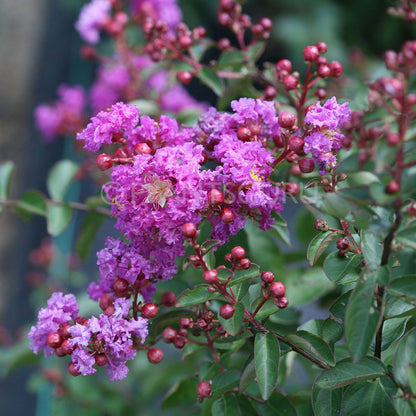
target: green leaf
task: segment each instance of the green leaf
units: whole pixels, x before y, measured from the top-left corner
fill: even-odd
[[[392,281],[387,290],[393,294],[405,295],[403,296],[414,298],[416,299],[416,275],[408,275],[396,279]]]
[[[390,398],[379,381],[371,382],[359,383],[348,388],[343,396],[342,406],[340,414],[351,416],[393,416],[397,414],[394,408],[391,397]]]
[[[214,299],[220,295],[214,291],[214,293],[207,291],[208,285],[198,285],[191,289],[186,289],[179,297],[176,303],[176,307],[181,307],[190,306],[198,304],[203,303],[208,300]]]
[[[407,377],[409,381],[409,385],[411,390],[414,395],[416,395],[416,365],[414,362],[413,364],[409,364],[409,365],[407,368]]]
[[[394,356],[393,365],[393,372],[397,382],[403,385],[409,383],[407,369],[411,364],[416,364],[416,328],[414,328],[406,334],[399,342],[396,349]]]
[[[211,387],[212,389],[211,393],[213,397],[217,396],[226,392],[238,386],[240,377],[240,372],[236,370],[229,371],[225,371],[219,374],[213,378]]]
[[[339,416],[341,407],[342,395],[342,389],[334,389],[330,390],[320,389],[314,384],[313,388],[312,397],[312,403],[315,416]]]
[[[72,210],[67,203],[61,205],[51,204],[47,204],[47,228],[49,235],[56,236],[62,233],[72,220]]]
[[[371,271],[375,271],[379,267],[381,259],[382,249],[380,238],[375,234],[368,230],[363,230],[361,234],[361,238],[364,258],[365,258],[366,264]]]
[[[219,316],[218,317],[220,322],[226,331],[232,335],[233,336],[237,335],[240,331],[243,321],[245,308],[244,307],[241,303],[237,303],[233,306],[235,307],[235,311],[233,316],[229,319],[224,319],[223,317]]]
[[[361,381],[376,378],[386,374],[386,370],[383,363],[375,357],[364,357],[360,362],[355,363],[348,359],[343,360],[337,363],[335,367],[324,371],[320,374],[316,380],[317,387],[323,389],[333,389]]]
[[[239,390],[240,392],[244,392],[251,383],[255,381],[256,373],[255,362],[254,358],[253,360],[249,362],[243,370],[241,376],[239,384]]]
[[[330,244],[332,242],[340,237],[345,234],[341,231],[335,231],[331,232],[322,232],[314,237],[310,243],[307,250],[307,259],[310,265],[313,266],[315,265],[319,258],[325,250]]]
[[[211,250],[215,247],[216,247],[222,244],[221,243],[219,240],[215,240],[211,239],[212,240],[208,240],[201,244],[201,246],[200,246],[202,254],[205,254]]]
[[[107,218],[104,215],[92,212],[85,217],[85,218],[81,228],[81,233],[76,243],[76,250],[82,261],[85,262],[87,259],[94,241],[95,236],[105,218]]]
[[[329,279],[336,282],[339,281],[353,271],[357,267],[363,264],[362,262],[363,258],[363,254],[354,254],[345,258],[341,258],[338,254],[338,250],[337,252],[330,253],[326,258],[323,264],[323,268],[326,275]]]
[[[323,196],[323,202],[325,211],[336,218],[343,219],[349,218],[349,215],[357,210],[357,206],[353,204],[346,199],[337,194],[333,193],[329,193]]]
[[[157,115],[160,111],[159,107],[157,105],[154,100],[137,99],[128,103],[135,106],[140,110],[140,114],[151,116]]]
[[[203,67],[202,69],[198,71],[197,77],[206,85],[211,89],[212,89],[215,94],[219,96],[223,95],[224,89],[224,85],[222,79],[217,75],[216,71],[211,68],[207,67]]]
[[[233,277],[229,283],[228,286],[230,287],[242,282],[248,279],[252,279],[259,276],[260,274],[260,267],[257,265],[252,263],[250,267],[251,268],[249,268],[245,270],[236,270]]]
[[[219,372],[222,366],[218,363],[205,362],[203,363],[202,363],[199,369],[199,374],[200,380],[210,381],[218,372]]]
[[[370,186],[373,183],[380,183],[380,181],[379,177],[372,173],[367,171],[362,171],[358,172],[348,173],[347,182],[350,187]]]
[[[233,292],[235,296],[235,298],[239,301],[241,301],[248,293],[249,288],[251,284],[251,282],[250,280],[246,280],[237,285],[233,288]]]
[[[286,340],[299,347],[307,352],[312,355],[320,361],[326,364],[331,366],[335,365],[335,360],[334,355],[331,349],[327,343],[322,339],[316,335],[302,330],[292,334],[285,337]]]
[[[254,405],[262,416],[298,416],[297,411],[287,398],[282,394],[277,392],[272,394],[268,401],[264,403],[255,402]]]
[[[280,352],[279,342],[275,336],[271,333],[263,334],[265,333],[258,333],[255,338],[254,352],[255,354],[255,366],[258,384],[261,396],[265,400],[269,399],[277,384],[279,366]]]
[[[352,290],[349,291],[341,295],[333,304],[329,309],[332,314],[337,318],[344,320],[345,318],[345,313],[349,300]]]
[[[319,298],[334,288],[335,284],[327,279],[321,267],[314,267],[316,268],[306,270],[300,269],[296,269],[292,271],[285,277],[284,282],[286,286],[286,292],[291,306],[298,306],[309,303]]]
[[[381,351],[386,350],[392,343],[399,339],[405,333],[406,324],[410,317],[401,317],[399,318],[395,318],[389,319],[384,321],[383,326],[381,349]],[[374,338],[370,346],[371,350],[374,351],[375,347],[375,341]]]
[[[250,47],[247,52],[249,58],[252,62],[256,62],[258,58],[262,55],[265,49],[265,42],[257,41],[259,42],[254,43],[253,46]]]
[[[47,214],[45,197],[39,192],[34,190],[30,190],[25,192],[18,202],[18,207],[23,210],[32,214],[44,216]]]
[[[242,52],[238,50],[227,50],[223,52],[222,53],[217,62],[216,68],[221,69],[228,68],[232,68],[232,70],[240,70],[245,58],[243,52]]]
[[[165,397],[163,401],[161,406],[162,410],[166,410],[175,407],[180,406],[187,405],[195,399],[196,395],[196,391],[199,381],[194,378],[190,378],[181,381],[175,384],[169,391]]]
[[[224,395],[214,401],[212,407],[211,414],[217,416],[238,416],[239,414],[236,401],[234,395]]]
[[[326,341],[331,342],[336,342],[342,338],[343,337],[344,329],[342,325],[334,319],[328,318],[323,322],[322,329],[322,336]]]
[[[268,230],[268,232],[277,238],[281,241],[286,245],[290,247],[291,247],[290,235],[289,234],[287,224],[285,220],[278,214],[274,212],[272,212],[272,216],[274,219],[272,226],[273,227]]]
[[[11,161],[7,161],[0,164],[0,200],[7,200],[8,198],[10,184],[11,178],[14,168],[14,163]],[[3,207],[0,207],[0,213],[2,208]]]
[[[16,343],[11,347],[0,347],[0,378],[6,377],[14,371],[22,367],[26,367],[34,364],[40,362],[40,357],[34,354],[29,348],[29,341],[26,336],[22,340]]]
[[[62,200],[69,187],[75,176],[79,168],[77,164],[70,160],[61,160],[54,165],[50,171],[47,180],[47,188],[51,198],[58,201]]]
[[[348,348],[351,352],[354,361],[358,361],[365,356],[369,348],[371,342],[376,333],[380,319],[380,313],[376,308],[374,296],[374,288],[377,277],[377,273],[372,273],[364,276],[358,283],[356,287],[353,291],[347,307],[345,319],[345,331]]]

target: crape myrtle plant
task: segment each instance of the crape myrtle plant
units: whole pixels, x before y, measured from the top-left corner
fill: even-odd
[[[230,35],[213,42],[203,27],[188,28],[175,0],[93,0],[83,5],[75,27],[85,43],[80,54],[97,65],[96,76],[88,92],[79,86],[60,86],[56,103],[40,105],[35,111],[36,123],[47,141],[60,136],[73,136],[78,163],[68,159],[57,162],[47,178],[48,196],[31,189],[15,200],[8,199],[8,186],[14,165],[9,161],[0,166],[0,204],[23,216],[40,215],[46,218],[48,232],[56,237],[70,224],[74,211],[86,215],[75,247],[81,260],[86,260],[96,232],[105,220],[112,221],[118,234],[107,238],[97,254],[99,278],[88,285],[87,293],[96,306],[83,308],[85,288],[77,287],[77,297],[60,284],[59,290],[50,290],[28,335],[31,350],[68,369],[66,374],[50,368],[42,371],[45,378],[56,385],[61,399],[106,407],[106,400],[89,397],[94,381],[107,376],[112,383],[101,390],[122,410],[135,412],[137,383],[146,386],[146,376],[136,375],[135,362],[142,357],[175,385],[166,388],[161,407],[168,412],[186,408],[204,415],[377,415],[416,415],[415,249],[416,185],[416,145],[413,121],[416,116],[416,96],[413,85],[416,68],[416,41],[406,41],[399,51],[387,50],[384,55],[385,73],[362,86],[369,91],[365,105],[342,96],[343,65],[325,58],[328,47],[324,40],[300,50],[306,67],[294,68],[290,59],[258,63],[273,27],[270,16],[254,20],[244,12],[244,1],[220,0],[216,20]],[[301,218],[297,228],[303,248],[297,253],[281,253],[277,239],[288,245],[296,227],[279,216],[298,206]],[[85,201],[69,200],[67,192],[73,181],[95,182],[98,193]],[[196,100],[185,87],[189,84],[204,84],[218,96],[215,108]],[[318,300],[326,318],[300,321],[299,306]],[[393,13],[414,22],[413,1],[396,4]],[[184,363],[177,364],[173,378],[163,364],[179,349]],[[113,398],[121,379],[132,393]]]

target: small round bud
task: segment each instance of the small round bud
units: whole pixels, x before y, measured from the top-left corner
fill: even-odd
[[[396,133],[391,133],[391,132],[387,134],[387,143],[388,145],[393,147],[397,146],[400,142],[400,136]]]
[[[275,277],[273,273],[269,271],[265,271],[261,273],[261,278],[264,283],[269,284],[273,282]]]
[[[112,158],[109,154],[101,153],[103,154],[99,154],[96,158],[96,164],[99,169],[103,171],[110,169],[113,165],[113,161]]]
[[[318,99],[322,100],[326,98],[327,94],[326,90],[322,88],[320,88],[316,90],[315,95]]]
[[[213,270],[208,270],[203,273],[203,279],[206,283],[215,285],[214,284],[218,283],[218,273],[216,269],[211,269]]]
[[[108,361],[107,356],[104,354],[96,354],[94,358],[95,358],[95,363],[99,366],[104,366]]]
[[[244,248],[240,246],[235,246],[231,251],[231,258],[234,260],[240,260],[244,258],[246,253]]]
[[[299,167],[301,172],[304,173],[309,173],[313,171],[315,167],[315,163],[314,163],[313,159],[309,158],[304,158],[300,160],[299,161]]]
[[[337,182],[341,182],[346,180],[348,177],[345,173],[341,173],[337,175],[336,178]]]
[[[127,293],[129,289],[129,285],[128,281],[122,278],[117,278],[114,282],[112,286],[113,289],[116,295],[122,297],[120,296],[124,296]]]
[[[327,49],[327,44],[324,42],[319,42],[316,44],[317,50],[318,48],[319,53],[323,54],[326,53],[328,48]]]
[[[336,245],[337,249],[340,250],[345,250],[349,248],[350,244],[348,238],[344,237],[337,240]]]
[[[231,318],[234,315],[235,311],[235,307],[229,304],[227,304],[220,307],[219,315],[223,318],[227,320]]]
[[[317,72],[319,77],[324,78],[326,78],[331,75],[331,71],[328,65],[320,65],[318,68]]]
[[[163,352],[161,349],[157,348],[150,348],[147,353],[148,361],[153,364],[156,364],[162,361],[163,357]]]
[[[400,187],[397,181],[393,180],[391,182],[386,185],[385,189],[386,193],[391,194],[393,194],[399,192],[400,188]]]
[[[175,305],[177,299],[176,294],[171,291],[170,291],[163,293],[163,294],[161,298],[161,303],[167,307],[171,307],[171,306]]]
[[[100,308],[104,311],[105,309],[111,305],[112,305],[114,300],[112,296],[106,295],[105,295],[100,298],[99,303]]]
[[[304,145],[304,141],[301,137],[295,136],[291,136],[288,143],[289,147],[289,149],[297,153],[298,154],[303,153]]]
[[[46,341],[48,346],[55,349],[56,348],[60,347],[63,341],[62,337],[60,336],[58,332],[50,332],[47,337],[47,341]]]
[[[145,154],[150,155],[152,152],[152,150],[150,146],[146,143],[138,143],[135,147],[133,153],[136,155],[141,154]]]
[[[68,344],[68,339],[65,339],[62,343],[60,347],[65,353],[69,355],[72,354],[73,350]]]
[[[281,298],[277,300],[276,305],[279,309],[283,309],[287,307],[289,305],[289,301],[288,298],[284,297],[281,297]]]
[[[189,48],[192,44],[192,39],[191,37],[186,35],[183,35],[179,37],[178,42],[180,47],[184,49],[185,49]]]
[[[270,296],[277,298],[280,298],[284,296],[285,294],[286,288],[285,286],[282,282],[278,281],[279,282],[274,282],[270,285],[269,292]]]
[[[260,24],[263,26],[264,30],[269,31],[272,29],[273,24],[271,20],[272,19],[266,18],[268,17],[263,17],[262,19],[261,17]]]
[[[231,46],[231,43],[229,39],[227,38],[223,38],[218,41],[218,48],[222,51],[228,50]]]
[[[225,253],[225,261],[230,263],[232,262],[231,253],[227,253],[226,255]]]
[[[59,329],[58,330],[59,335],[61,336],[63,340],[65,340],[71,337],[71,335],[69,331],[72,326],[72,325],[68,323],[63,323],[65,324],[61,324]]]
[[[285,192],[287,195],[296,196],[299,192],[299,185],[295,182],[287,182],[285,185]]]
[[[79,376],[81,373],[75,368],[75,364],[72,362],[70,362],[68,366],[68,372],[73,376]]]
[[[278,123],[280,126],[280,127],[289,129],[293,127],[295,123],[296,119],[294,115],[288,112],[283,112],[279,114],[278,119]]]
[[[325,220],[321,219],[317,219],[314,224],[314,226],[315,230],[320,231],[328,231],[329,229],[328,223]]]
[[[416,217],[416,203],[412,203],[411,205],[407,207],[406,212],[410,215],[414,217],[415,215]]]
[[[114,314],[115,310],[114,306],[112,305],[108,306],[104,311],[105,315],[110,316],[112,316]]]
[[[221,0],[219,5],[220,9],[226,12],[231,12],[235,8],[235,4],[233,0]]]
[[[224,201],[224,195],[222,191],[214,188],[208,192],[208,200],[211,205],[219,205],[223,203]]]
[[[202,381],[197,387],[197,394],[200,399],[208,398],[211,397],[211,386],[208,382],[204,381]]]
[[[183,328],[189,328],[192,322],[190,318],[186,317],[181,317],[179,321],[179,325]],[[180,335],[182,335],[181,333]]]
[[[167,343],[171,343],[175,339],[177,335],[177,331],[174,329],[170,327],[167,327],[163,330],[162,335],[162,339]]]
[[[341,76],[343,72],[343,68],[341,63],[337,61],[332,61],[329,65],[330,71],[330,75],[333,77],[337,77]]]
[[[189,71],[181,71],[177,73],[177,80],[181,83],[185,85],[188,85],[191,81],[193,76],[192,75]]]
[[[246,270],[249,269],[251,265],[251,261],[247,258],[244,258],[240,260],[239,268],[244,269],[242,270]]]
[[[319,51],[317,47],[315,46],[307,46],[303,51],[304,60],[307,62],[315,62],[316,60],[319,56]]]
[[[283,60],[279,60],[276,65],[276,70],[280,72],[281,71],[285,71],[288,73],[290,73],[292,69],[292,65],[290,61],[287,59],[281,59]]]
[[[289,75],[285,77],[283,81],[283,84],[286,90],[290,91],[291,90],[296,89],[298,82],[297,78],[292,75]]]
[[[195,224],[193,223],[187,223],[182,226],[182,235],[187,238],[193,238],[196,236],[197,232],[197,228]]]
[[[82,325],[85,325],[88,321],[85,317],[79,316],[75,318],[75,323]]]
[[[182,349],[185,345],[187,343],[187,339],[185,337],[178,335],[178,337],[177,335],[173,341],[174,346],[179,349]]]
[[[237,136],[239,140],[244,141],[248,141],[251,139],[252,135],[252,134],[251,130],[246,127],[240,127],[237,132]]]
[[[276,88],[270,85],[268,86],[267,86],[264,92],[264,96],[265,100],[270,101],[274,99],[277,95],[277,92]]]
[[[57,347],[55,350],[55,354],[59,357],[63,357],[67,354],[66,353],[62,348],[63,347]]]
[[[221,211],[220,216],[221,220],[225,223],[229,223],[233,221],[234,221],[235,216],[233,212],[230,208],[225,208]]]
[[[142,307],[141,312],[141,314],[146,318],[150,319],[156,317],[156,316],[158,312],[158,307],[153,303],[147,303]]]

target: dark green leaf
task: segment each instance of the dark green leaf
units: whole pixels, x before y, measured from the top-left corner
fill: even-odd
[[[286,286],[286,293],[291,306],[299,306],[314,301],[333,289],[335,284],[327,279],[321,267],[314,267],[316,268],[306,270],[300,269],[296,269],[290,272],[289,276],[285,276],[284,282]]]
[[[237,414],[240,416],[260,416],[260,415],[257,411],[254,406],[253,402],[254,401],[247,398],[243,395],[239,395],[235,398],[237,399],[239,413]]]
[[[205,345],[202,345],[191,342],[188,342],[184,347],[182,350],[182,360],[184,360],[188,357],[196,353],[202,352],[203,350],[207,350],[209,353],[209,351]]]
[[[217,269],[218,278],[221,283],[223,283],[229,279],[232,275],[233,274],[232,270],[231,270],[227,268],[219,268],[221,269]]]
[[[239,414],[236,401],[234,395],[224,395],[215,400],[212,406],[211,414],[215,416],[238,416]]]
[[[167,394],[164,399],[161,406],[162,410],[166,410],[178,406],[187,405],[195,399],[196,395],[196,391],[199,381],[194,378],[183,380],[173,386]]]
[[[216,68],[221,69],[227,68],[231,68],[231,70],[240,70],[244,60],[244,55],[241,51],[237,50],[225,50],[227,51],[222,52],[217,62]]]
[[[357,211],[357,205],[353,204],[346,199],[337,194],[333,193],[327,193],[323,198],[323,202],[325,211],[336,218],[343,219],[347,218],[353,213]]]
[[[238,334],[240,331],[243,321],[245,308],[244,307],[241,303],[237,303],[233,306],[235,307],[235,311],[233,316],[229,319],[224,319],[223,317],[219,316],[218,317],[220,322],[224,328],[227,332],[234,336]]]
[[[377,235],[372,232],[368,230],[368,231],[363,230],[361,234],[362,245],[363,253],[366,263],[370,270],[374,271],[378,268],[380,264],[382,251],[382,247],[380,239]]]
[[[255,365],[255,361],[253,358],[253,360],[249,362],[242,372],[239,384],[239,390],[240,392],[244,392],[251,383],[255,381],[256,373]]]
[[[401,317],[399,318],[395,318],[389,319],[384,321],[383,326],[382,338],[381,351],[386,350],[390,345],[401,337],[405,333],[406,324],[410,317]],[[373,340],[370,347],[373,352],[375,348],[375,340]]]
[[[329,245],[329,244],[343,235],[345,234],[340,231],[335,231],[331,232],[322,232],[314,237],[310,243],[307,250],[307,259],[310,265],[314,266],[322,254]]]
[[[61,160],[54,165],[49,173],[47,180],[47,188],[50,195],[52,199],[57,200],[62,200],[64,196],[75,176],[79,168],[77,164],[70,160]]]
[[[56,236],[62,233],[72,220],[72,209],[65,203],[61,205],[51,204],[47,204],[47,228],[49,235]]]
[[[18,207],[32,214],[46,216],[46,205],[45,198],[40,192],[30,190],[25,192],[19,201]]]
[[[354,254],[342,259],[338,254],[338,251],[328,254],[325,260],[323,266],[326,276],[331,280],[337,282],[343,278],[351,272],[357,267],[362,265],[363,255],[361,254]]]
[[[343,337],[344,329],[342,325],[334,319],[328,318],[323,322],[322,329],[322,336],[326,341],[331,342],[336,342],[342,338]]]
[[[345,318],[345,311],[347,307],[352,290],[350,290],[339,297],[330,308],[330,312],[337,318],[344,320]]]
[[[240,377],[240,372],[236,370],[232,370],[230,371],[226,371],[219,374],[213,378],[211,387],[212,389],[212,397],[214,397],[224,393],[238,386]]]
[[[329,390],[319,389],[314,383],[312,397],[312,402],[315,416],[339,416],[340,414],[342,395],[342,389],[335,389]]]
[[[273,212],[271,216],[275,219],[272,225],[272,228],[267,231],[270,233],[281,241],[285,244],[290,247],[291,245],[290,237],[286,221],[278,214]]]
[[[409,383],[410,388],[413,394],[416,395],[416,363],[412,363],[411,365],[410,363],[407,369],[407,376]]]
[[[81,233],[76,243],[76,250],[82,261],[85,262],[87,259],[94,241],[95,236],[100,227],[102,223],[106,217],[102,215],[97,213],[91,212],[85,218],[81,229]]]
[[[213,299],[219,296],[218,293],[212,293],[207,290],[208,285],[198,285],[191,289],[186,289],[179,297],[176,303],[176,307],[181,307],[190,306],[202,303],[206,302],[205,301]]]
[[[387,290],[393,294],[405,295],[403,296],[414,298],[416,299],[416,275],[407,275],[409,276],[404,276],[396,279],[392,281]]]
[[[7,161],[0,164],[0,200],[7,200],[8,198],[9,189],[11,177],[14,169],[14,163],[11,161]],[[1,211],[1,206],[0,209]]]
[[[229,283],[228,286],[230,287],[242,282],[248,279],[252,279],[259,276],[260,274],[260,269],[258,265],[252,263],[249,269],[243,270],[236,270],[233,277]]]
[[[362,171],[358,172],[348,173],[347,182],[350,187],[370,186],[371,184],[376,182],[379,183],[380,181],[379,177],[374,174],[370,172],[365,171]]]
[[[254,353],[255,351],[255,366],[258,384],[261,396],[265,401],[269,398],[276,386],[278,377],[280,350],[279,344],[277,338],[271,333],[263,334],[265,333],[258,333],[255,338]]]
[[[211,379],[220,371],[221,367],[219,363],[203,362],[205,363],[202,363],[199,369],[199,376],[201,380],[205,380],[207,381]]]
[[[297,416],[298,414],[296,410],[289,400],[283,394],[279,393],[273,393],[269,400],[264,403],[255,402],[254,405],[262,416]]]
[[[256,315],[256,319],[263,319],[279,311],[278,307],[274,304],[272,300],[271,301],[270,299],[265,302],[257,313]],[[253,303],[252,307],[253,313],[259,303],[264,300],[264,297],[260,296],[257,301]]]
[[[204,254],[221,244],[222,243],[218,240],[208,240],[201,244],[200,249],[201,247],[201,252]]]
[[[391,399],[378,380],[374,382],[359,383],[348,388],[343,396],[341,412],[340,414],[351,416],[393,416],[397,414],[395,410]]]
[[[318,377],[316,381],[317,387],[323,389],[333,389],[360,381],[377,378],[385,374],[386,370],[383,363],[375,357],[364,357],[360,362],[355,363],[348,359],[343,360],[337,363],[336,366],[328,370],[323,371]]]
[[[295,345],[299,347],[310,354],[316,358],[320,361],[331,366],[335,365],[335,360],[334,355],[331,349],[327,343],[322,339],[316,335],[310,333],[302,330],[290,335],[286,336],[285,339]]]
[[[349,300],[345,318],[345,331],[348,348],[351,352],[354,361],[358,361],[365,356],[369,348],[371,342],[377,330],[380,319],[380,312],[375,308],[374,288],[377,277],[377,272],[364,276],[357,284]]]
[[[206,265],[209,270],[211,270],[215,268],[215,256],[213,251],[208,251],[203,257]]]
[[[222,80],[212,68],[206,67],[204,67],[200,70],[199,70],[197,75],[200,80],[211,89],[212,89],[215,94],[219,96],[223,95],[224,87],[223,82]]]
[[[393,372],[398,383],[404,385],[409,382],[408,377],[407,369],[410,364],[416,364],[416,328],[414,328],[406,334],[400,341],[397,346],[396,351],[394,355],[393,366]]]
[[[262,55],[265,49],[265,42],[257,41],[259,42],[254,43],[253,46],[250,47],[247,52],[249,58],[252,62],[256,62],[258,58]]]
[[[234,287],[233,288],[233,292],[237,300],[240,301],[247,295],[249,287],[250,287],[251,283],[251,281],[250,280],[246,280],[242,282]]]

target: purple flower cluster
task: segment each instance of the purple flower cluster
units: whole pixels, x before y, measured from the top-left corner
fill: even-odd
[[[351,117],[351,111],[347,103],[342,104],[338,104],[334,96],[322,105],[318,102],[315,106],[308,111],[305,117],[305,122],[311,125],[312,129],[309,135],[304,138],[305,143],[304,148],[305,153],[311,152],[313,158],[319,165],[319,174],[325,174],[327,166],[332,167],[336,162],[336,158],[335,153],[341,149],[342,145],[342,140],[344,136],[339,130]]]
[[[44,137],[49,142],[59,135],[72,134],[79,130],[82,126],[84,121],[83,112],[86,105],[86,97],[83,88],[79,86],[70,87],[66,85],[61,85],[58,89],[58,100],[51,105],[42,104],[37,107],[34,112],[35,124]]]
[[[177,25],[182,19],[182,14],[178,4],[177,0],[130,0],[132,7],[134,13],[141,16],[145,18],[150,18],[154,20],[160,20],[166,23],[170,29],[174,29]]]
[[[77,139],[85,141],[84,149],[94,152],[97,152],[103,144],[112,144],[114,136],[119,134],[128,135],[131,133],[138,123],[139,117],[139,111],[135,106],[119,102],[113,105],[109,110],[99,112],[82,132],[77,134]]]
[[[43,350],[45,356],[50,356],[55,352],[51,347],[47,345],[47,337],[49,333],[58,331],[60,324],[63,324],[75,319],[78,315],[79,309],[75,296],[71,294],[64,295],[60,292],[54,292],[47,303],[47,308],[42,308],[38,314],[38,321],[36,326],[32,326],[28,336],[31,340],[30,347],[35,354],[38,354],[40,350]]]
[[[111,5],[110,0],[93,0],[89,3],[85,4],[82,8],[75,27],[84,41],[93,44],[99,43],[100,38],[100,32],[105,23],[110,19]]]
[[[76,323],[69,331],[72,337],[68,341],[69,346],[73,349],[72,358],[76,370],[83,375],[88,375],[93,373],[97,370],[93,367],[97,361],[95,357],[99,355],[105,357],[105,367],[109,375],[110,381],[120,380],[126,377],[128,373],[128,368],[125,363],[134,358],[136,354],[136,350],[133,346],[133,336],[139,337],[142,344],[148,335],[147,320],[140,317],[128,320],[126,319],[129,312],[129,300],[123,298],[115,299],[114,305],[115,311],[110,317],[103,313],[97,318],[93,316],[83,325]]]

